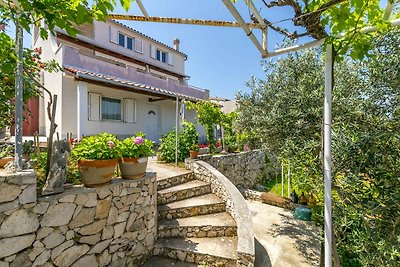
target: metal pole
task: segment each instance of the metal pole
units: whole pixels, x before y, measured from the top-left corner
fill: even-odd
[[[282,161],[281,166],[281,183],[282,191],[281,189],[282,193],[282,197],[284,197],[284,164]]]
[[[15,93],[16,97],[15,102],[15,161],[17,170],[22,170],[23,163],[22,158],[22,137],[23,133],[22,129],[23,113],[22,115],[23,109],[23,30],[22,26],[18,22],[18,20],[15,21],[16,29],[16,41],[15,50],[17,57],[17,63],[15,77]]]
[[[176,142],[175,146],[176,144],[175,155],[175,164],[178,165],[178,134],[179,118],[179,99],[180,98],[176,97],[176,125],[175,129],[176,135]]]
[[[142,0],[136,0],[136,2],[144,16],[147,18],[149,18],[149,15],[141,1]]]
[[[290,196],[290,189],[291,191],[290,183],[290,163],[289,161],[288,168],[288,192],[287,190],[288,194],[288,199]]]
[[[332,99],[333,77],[333,44],[328,44],[326,48],[325,69],[325,86],[324,109],[324,145],[323,149],[324,155],[324,179],[325,183],[324,190],[324,216],[325,238],[325,267],[332,267],[332,210],[331,187],[331,169],[332,165],[331,152],[331,143]]]

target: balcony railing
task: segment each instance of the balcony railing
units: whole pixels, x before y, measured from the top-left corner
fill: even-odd
[[[201,99],[209,99],[209,91],[206,89],[202,89],[188,85],[185,85],[174,79],[159,77],[150,73],[139,70],[137,68],[122,64],[116,64],[118,60],[109,60],[105,58],[81,54],[78,49],[65,45],[63,48],[63,60],[62,64],[70,67],[74,67],[88,71],[125,80],[159,88],[184,95]]]

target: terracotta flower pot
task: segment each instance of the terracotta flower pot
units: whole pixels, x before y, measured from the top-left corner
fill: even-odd
[[[198,157],[199,153],[199,151],[192,151],[191,149],[190,154],[190,158],[192,159],[196,159]]]
[[[0,161],[0,168],[4,168],[7,163],[14,160],[14,157],[4,157],[6,158],[1,158]]]
[[[78,163],[80,173],[82,181],[86,187],[97,187],[108,184],[111,180],[114,174],[115,168],[117,163],[117,159],[109,159],[107,160],[79,160]]]
[[[131,158],[121,157],[119,161],[119,166],[121,173],[121,178],[126,179],[134,179],[141,178],[145,175],[147,167],[148,159],[147,157],[135,158]]]

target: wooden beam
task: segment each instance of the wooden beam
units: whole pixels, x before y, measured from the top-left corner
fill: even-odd
[[[149,102],[155,102],[159,101],[168,100],[165,98],[156,98],[158,99],[153,98],[149,98]]]

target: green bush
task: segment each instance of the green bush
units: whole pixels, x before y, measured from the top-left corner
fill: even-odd
[[[71,153],[72,157],[79,160],[82,159],[93,159],[102,160],[111,159],[115,159],[119,158],[120,154],[120,150],[119,149],[120,143],[114,135],[107,133],[103,133],[98,135],[85,137],[79,143],[75,145]]]
[[[194,124],[189,122],[184,122],[184,130],[178,134],[178,161],[184,161],[185,158],[189,157],[189,153],[190,149],[193,145],[198,143],[198,137],[199,135],[196,129]],[[175,151],[176,143],[175,128],[161,138],[161,141],[159,149],[160,155],[162,159],[168,162],[175,162]]]
[[[119,147],[121,156],[124,157],[137,158],[142,157],[146,157],[150,156],[155,152],[152,148],[154,144],[154,142],[150,140],[144,138],[144,134],[142,133],[137,133],[136,136],[131,137],[126,139],[121,142]]]

